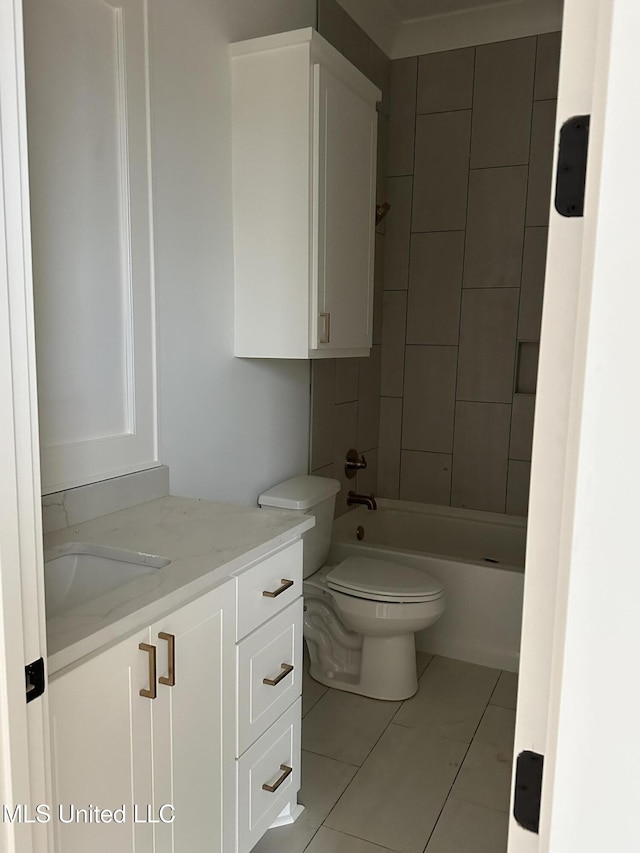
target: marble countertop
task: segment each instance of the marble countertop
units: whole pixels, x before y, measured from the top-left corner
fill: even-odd
[[[169,559],[169,565],[116,589],[47,622],[48,667],[50,676],[114,641],[146,626],[159,617],[214,587],[271,552],[293,541],[314,525],[315,519],[284,510],[248,508],[221,503],[167,496],[47,534],[44,539],[45,559],[47,550],[74,542],[79,542],[139,552]]]

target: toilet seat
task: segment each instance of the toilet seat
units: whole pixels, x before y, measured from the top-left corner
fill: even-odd
[[[336,592],[367,600],[392,603],[419,603],[437,600],[443,596],[443,589],[438,581],[426,574],[412,567],[386,561],[356,557],[350,557],[341,562],[327,573],[326,580],[328,587]]]

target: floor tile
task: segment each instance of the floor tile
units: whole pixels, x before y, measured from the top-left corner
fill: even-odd
[[[428,653],[420,651],[416,651],[416,656],[417,674],[419,679],[421,676],[432,661],[434,656]]]
[[[305,810],[294,824],[268,831],[251,853],[302,853],[322,822],[338,800],[356,772],[355,767],[326,757],[303,751],[302,758],[302,786],[299,796],[299,802],[305,806]]]
[[[328,688],[316,681],[309,675],[307,666],[306,665],[303,676],[302,699],[302,713],[303,717],[311,710],[323,695],[327,692]]]
[[[330,688],[303,720],[302,745],[304,749],[355,765],[361,765],[400,706],[400,702],[385,702]]]
[[[481,719],[500,674],[499,670],[436,656],[420,680],[418,693],[410,699],[406,700],[394,719],[394,723],[465,743],[470,743]]]
[[[392,724],[386,730],[369,757],[325,822],[327,826],[390,848],[399,853],[423,853],[425,844],[438,818],[464,755],[466,746],[450,739],[441,738],[422,730],[406,728]]]
[[[449,799],[446,804],[434,832],[426,849],[426,853],[499,853],[507,850],[508,822],[508,815],[499,811],[482,807],[471,803]]]
[[[513,744],[515,724],[515,711],[489,704],[475,738],[471,745],[451,792],[452,798],[468,801],[487,808],[508,812],[509,808]]]
[[[322,826],[307,849],[307,853],[386,853],[394,853],[388,848],[384,848],[377,845],[331,829],[327,827]]]
[[[518,674],[513,672],[503,671],[500,677],[490,700],[490,704],[513,710],[515,710],[516,706],[518,682]]]

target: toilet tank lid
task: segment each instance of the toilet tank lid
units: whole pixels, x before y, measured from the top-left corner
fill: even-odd
[[[329,478],[310,475],[303,475],[288,480],[272,487],[260,495],[258,499],[259,505],[287,509],[304,511],[337,494],[340,488],[339,481]]]

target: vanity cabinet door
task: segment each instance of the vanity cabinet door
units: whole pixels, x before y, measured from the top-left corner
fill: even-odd
[[[164,805],[173,807],[174,822],[155,824],[155,853],[227,853],[235,848],[234,746],[235,660],[235,578],[155,623],[150,628],[150,642],[158,648],[158,695],[153,704],[153,740],[156,811]],[[164,817],[170,817],[172,811],[167,807]]]
[[[151,823],[135,823],[134,803],[141,816],[147,814],[147,805],[152,803],[152,759],[151,726],[153,701],[140,695],[140,690],[149,690],[150,654],[138,648],[139,643],[148,643],[148,633],[146,629],[51,680],[49,695],[54,791],[51,813],[57,853],[153,853],[153,828]],[[113,811],[116,819],[107,823],[107,813],[102,813],[100,822],[96,822],[96,809]]]

